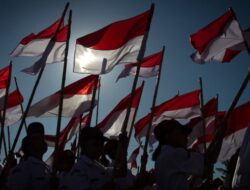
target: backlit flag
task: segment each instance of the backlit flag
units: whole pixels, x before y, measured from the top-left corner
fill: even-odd
[[[151,77],[158,75],[159,70],[159,66],[161,62],[163,55],[163,51],[159,52],[144,58],[141,64],[141,66],[139,76],[142,77],[148,78]],[[124,68],[118,77],[116,81],[117,81],[121,78],[124,78],[130,75],[135,76],[137,68],[136,63],[132,63],[124,66]]]
[[[63,103],[62,116],[65,117],[71,117],[79,115],[90,110],[91,106],[92,94],[93,90],[95,87],[95,82],[99,76],[95,75],[90,75],[73,83],[64,88],[64,94]],[[57,92],[43,99],[37,103],[31,106],[29,111],[28,116],[41,117],[48,117],[55,116],[55,118],[58,114],[59,103],[60,97],[60,91]]]
[[[129,169],[136,168],[137,170],[138,164],[137,166],[137,161],[136,161],[138,154],[139,156],[140,147],[141,146],[137,147],[138,148],[134,149],[130,156],[128,160],[128,164],[129,162],[131,164],[131,168]]]
[[[154,118],[154,123],[159,123],[164,120],[169,119],[190,119],[201,116],[200,106],[200,102],[199,98],[200,94],[200,90],[196,90],[182,95],[179,95],[155,107]]]
[[[68,124],[59,134],[59,144],[61,144],[65,139],[65,143],[66,143],[72,139],[79,131],[80,123],[80,117],[82,116],[76,116],[71,119]],[[45,135],[45,140],[48,145],[49,146],[54,147],[55,145],[56,140],[56,136],[52,135]],[[86,126],[89,115],[85,115],[81,120],[81,128],[84,128]]]
[[[118,103],[112,111],[108,114],[105,119],[96,126],[99,127],[106,137],[111,138],[118,138],[119,134],[120,135],[125,118],[126,117],[127,109],[130,100],[131,94],[129,94]],[[128,122],[127,132],[129,132],[130,128],[135,112],[136,109],[139,105],[141,95],[143,90],[143,86],[140,87],[135,90],[135,92],[134,97],[132,102],[131,109]]]
[[[4,68],[0,70],[0,97],[1,97],[5,96],[7,85],[8,87],[8,80],[10,72],[12,66],[8,66],[4,67]]]
[[[45,50],[51,39],[54,35],[59,24],[60,20],[60,19],[54,23],[50,26],[37,34],[32,33],[27,36],[23,38],[11,54],[11,56],[15,57],[22,56],[41,56]],[[68,27],[66,26],[62,23],[61,27],[58,34],[57,34],[55,38],[56,42],[50,54],[47,59],[46,63],[53,63],[62,61],[64,59],[65,47],[66,39],[67,37]]]
[[[21,105],[23,101],[23,97],[19,90],[16,90],[14,91],[8,95],[8,98],[6,108],[5,122],[5,126],[9,126],[9,125],[13,124],[21,119],[22,116]],[[4,96],[0,98],[0,110],[3,110],[4,106],[5,98],[5,96]]]
[[[99,74],[104,74],[110,72],[114,66],[120,63],[136,63],[137,59],[142,43],[143,38],[148,29],[150,19],[152,15],[153,10],[151,9],[143,13],[134,17],[128,19],[115,22],[95,32],[91,33],[76,40],[74,72],[84,73]]]
[[[201,116],[199,96],[200,94],[200,90],[196,90],[182,95],[178,95],[171,99],[155,107],[154,116],[150,135],[153,136],[153,130],[155,126],[159,123],[164,120],[173,119],[190,119]],[[135,138],[140,139],[146,135],[150,119],[150,114],[147,114],[146,116],[137,121],[135,125],[134,124],[135,130]],[[152,136],[152,142],[154,142],[154,138]]]
[[[228,120],[227,127],[226,131],[225,131],[221,149],[218,157],[217,161],[223,161],[228,160],[230,159],[232,155],[236,153],[237,149],[241,147],[245,133],[247,129],[250,125],[250,116],[249,118],[250,110],[250,102],[248,102],[234,109]],[[213,135],[207,135],[205,138],[201,137],[197,143],[195,145],[194,149],[198,149],[199,150],[203,143],[206,142],[207,144],[207,148],[213,139]]]
[[[205,134],[212,134],[214,133],[214,129],[216,122],[216,118],[217,112],[218,102],[217,98],[213,98],[210,100],[204,105],[203,110],[203,116],[205,124]],[[192,148],[192,144],[200,137],[204,135],[203,123],[203,119],[200,117],[196,118],[194,118],[189,122],[187,126],[190,128],[192,128],[192,132],[189,135],[188,142],[188,146],[191,146]]]
[[[241,29],[233,11],[229,9],[227,12],[206,26],[190,36],[191,44],[197,50],[194,54],[190,55],[194,62],[201,63],[205,63],[213,60],[221,62],[229,62],[233,57],[239,53],[236,47],[234,48],[235,45],[241,44],[244,40]]]

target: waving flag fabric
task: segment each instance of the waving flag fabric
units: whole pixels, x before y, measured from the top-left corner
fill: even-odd
[[[1,97],[5,96],[7,85],[8,87],[8,80],[10,72],[12,66],[8,66],[4,67],[4,68],[0,70],[0,97]]]
[[[82,116],[76,116],[78,117],[73,117],[69,122],[67,126],[59,133],[59,144],[63,143],[64,138],[66,143],[72,139],[79,131],[80,123],[80,117]],[[54,147],[55,145],[56,140],[56,136],[52,135],[45,135],[45,140],[48,145]],[[81,128],[84,128],[86,126],[88,117],[89,117],[89,114],[85,116],[81,119]]]
[[[96,75],[90,75],[73,83],[64,88],[63,108],[62,112],[62,116],[65,117],[71,117],[79,115],[90,110],[92,97],[92,92],[94,88],[95,81],[97,80],[98,76]],[[29,111],[28,116],[40,117],[44,117],[57,116],[58,114],[59,103],[60,97],[60,91],[57,92],[43,99],[37,103],[31,106]]]
[[[37,34],[32,33],[29,35],[23,38],[15,49],[11,54],[11,56],[15,57],[22,56],[41,56],[44,52],[51,39],[54,35],[59,24],[60,20],[60,19],[54,23],[50,26],[39,33]],[[54,63],[63,61],[65,52],[65,47],[68,31],[68,26],[64,26],[64,24],[62,24],[60,29],[58,33],[55,38],[55,43],[46,61],[46,63]]]
[[[218,18],[214,21],[190,36],[191,42],[193,46],[197,51],[191,56],[193,60],[198,63],[205,63],[214,60],[221,62],[226,62],[231,60],[235,55],[239,53],[239,49],[238,51],[237,48],[232,48],[236,45],[241,44],[244,40],[238,21],[236,20],[234,12],[232,10],[228,10],[227,12]]]
[[[137,170],[138,164],[137,166],[137,161],[136,161],[138,154],[139,156],[140,147],[141,146],[137,147],[138,148],[134,149],[130,156],[128,160],[128,164],[129,162],[131,164],[131,168],[129,169],[136,168]]]
[[[8,95],[7,105],[6,109],[5,122],[5,126],[7,126],[11,125],[15,123],[21,119],[22,115],[21,105],[23,101],[23,97],[19,90],[16,90],[14,91]],[[4,96],[0,98],[0,110],[3,110],[4,104],[5,99]]]
[[[250,102],[241,105],[234,109],[231,115],[228,120],[227,126],[227,130],[225,132],[220,153],[217,161],[224,161],[230,159],[231,157],[237,150],[241,145],[242,144],[244,135],[247,129],[250,125],[250,116],[249,118],[250,110]],[[193,149],[200,150],[200,148],[205,141],[207,145],[207,146],[212,142],[213,138],[213,134],[211,135],[207,135],[199,138],[195,145],[194,143]],[[219,117],[218,121],[222,119],[225,113],[226,112],[222,112],[220,114],[219,112]]]
[[[134,17],[128,19],[115,22],[97,31],[77,39],[76,42],[75,55],[75,59],[74,72],[84,73],[99,74],[104,74],[110,72],[114,66],[120,63],[136,63],[139,52],[141,47],[142,41],[148,27],[152,11],[148,9],[148,11]]]
[[[126,116],[127,111],[127,107],[129,103],[131,95],[132,94],[129,94],[118,103],[115,107],[106,117],[102,122],[97,125],[97,127],[99,127],[106,137],[111,138],[117,138],[121,132],[122,127],[124,120]],[[139,105],[140,96],[141,96],[143,89],[142,85],[141,87],[137,88],[135,92],[134,98],[132,102],[131,112],[130,113],[128,122],[128,126],[132,126],[131,125],[135,112],[136,109]],[[129,131],[129,127],[127,127],[127,131]]]
[[[159,65],[162,59],[163,53],[164,52],[159,52],[144,58],[141,64],[141,66],[139,76],[142,77],[148,78],[151,77],[158,75],[159,69]],[[124,78],[130,75],[134,76],[136,73],[136,68],[137,70],[136,63],[130,63],[132,64],[127,64],[118,77],[116,81],[117,81],[121,78]]]
[[[155,107],[155,109],[151,132],[152,140],[151,138],[152,143],[154,142],[153,131],[154,127],[159,123],[164,120],[171,119],[190,119],[195,117],[199,117],[201,114],[199,106],[200,102],[199,103],[199,98],[200,90],[196,90],[182,95],[178,95],[171,99]],[[135,135],[137,139],[140,139],[146,135],[150,119],[150,114],[147,114],[146,116],[137,121],[135,125],[134,124],[135,130]]]

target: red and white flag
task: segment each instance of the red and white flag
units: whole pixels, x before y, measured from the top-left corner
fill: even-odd
[[[164,120],[169,119],[190,119],[201,116],[200,106],[200,102],[199,98],[200,94],[200,90],[196,90],[182,95],[178,95],[175,97],[155,107],[154,116],[154,123],[159,123]]]
[[[22,56],[41,56],[44,52],[52,37],[53,37],[60,22],[60,19],[47,28],[43,30],[37,34],[32,33],[27,36],[23,38],[11,54],[11,56],[15,57]],[[46,63],[50,63],[61,62],[64,58],[65,50],[66,38],[67,40],[68,27],[66,26],[62,23],[61,27],[58,34],[56,35],[55,39],[56,41],[53,48],[50,53],[46,61]]]
[[[227,12],[206,26],[190,36],[191,44],[197,50],[194,54],[190,55],[194,62],[201,63],[205,63],[213,60],[221,62],[229,62],[234,56],[238,54],[241,49],[237,49],[237,45],[242,44],[244,40],[241,29],[233,11],[229,9]]]
[[[95,87],[95,81],[97,80],[98,76],[99,75],[90,75],[73,83],[64,88],[64,94],[63,103],[62,116],[65,117],[73,117],[81,114],[90,110],[91,106],[92,94],[93,90]],[[41,100],[37,103],[31,106],[29,111],[28,116],[41,117],[46,117],[57,116],[58,114],[59,103],[60,97],[60,91],[57,92]]]
[[[217,161],[222,161],[229,160],[233,154],[237,151],[238,148],[240,148],[243,141],[244,135],[247,129],[250,125],[250,116],[249,118],[250,110],[250,102],[248,102],[234,109],[231,115],[228,120],[227,127],[227,128],[224,134],[224,137],[219,155]],[[195,144],[195,148],[199,150],[201,145],[205,142],[207,143],[207,148],[210,143],[211,143],[213,139],[213,135],[207,135],[204,139],[204,137],[199,138],[199,141]],[[221,116],[222,116],[226,113],[220,113]],[[220,116],[220,121],[222,118],[222,117],[221,118]]]
[[[148,78],[151,77],[158,75],[159,70],[159,66],[161,62],[163,55],[163,51],[159,52],[144,58],[141,64],[141,66],[139,76],[142,77]],[[122,71],[118,77],[116,81],[117,81],[121,78],[124,78],[130,75],[133,76],[136,74],[137,65],[136,63],[132,63],[124,66],[125,67]]]
[[[69,141],[79,132],[80,124],[80,117],[82,116],[76,116],[78,117],[73,117],[69,122],[67,126],[59,133],[59,144],[63,143],[67,143]],[[56,140],[56,136],[52,135],[45,135],[45,140],[48,145],[49,146],[54,147],[55,145]],[[86,126],[88,118],[89,118],[89,114],[88,114],[82,118],[81,121],[81,128],[84,128]],[[62,141],[66,140],[65,141],[65,142]]]
[[[16,90],[12,92],[8,95],[7,105],[6,107],[5,122],[5,126],[7,126],[11,125],[15,123],[21,119],[22,115],[21,105],[23,101],[23,97],[19,90]],[[4,96],[0,98],[0,110],[3,110],[4,106],[5,98],[5,96]]]
[[[164,120],[171,119],[191,119],[197,117],[201,115],[199,98],[200,90],[196,90],[182,95],[178,95],[171,99],[155,107],[154,112],[154,116],[151,130],[152,142],[153,143],[154,142],[153,131],[154,127],[159,123]],[[134,125],[135,129],[135,135],[137,139],[140,139],[146,135],[150,119],[150,114],[147,114],[146,116],[142,118]]]
[[[136,161],[138,154],[139,156],[140,146],[139,146],[135,149],[134,149],[130,156],[128,160],[129,161],[127,162],[131,164],[131,168],[129,169],[136,168],[137,170],[138,164],[137,166],[137,161]]]
[[[128,19],[115,22],[97,31],[77,39],[76,42],[75,55],[75,59],[74,72],[84,73],[99,74],[104,74],[110,72],[114,66],[120,63],[136,63],[139,52],[141,48],[142,42],[144,36],[147,31],[151,15],[153,14],[151,9],[143,13],[134,17]]]
[[[111,138],[116,138],[120,135],[122,128],[126,115],[127,111],[127,107],[129,103],[131,95],[132,94],[129,94],[118,103],[112,111],[108,114],[105,119],[96,126],[99,127],[106,137]],[[128,122],[127,132],[129,132],[135,112],[136,109],[139,105],[140,101],[139,101],[143,90],[143,86],[140,87],[136,89],[132,103],[131,109]]]
[[[12,66],[8,65],[10,66],[7,66],[0,70],[0,97],[1,97],[5,96],[7,85],[8,87],[8,80],[10,72],[12,68]]]
[[[218,102],[217,98],[213,98],[205,104],[203,108],[203,114],[205,125],[205,134],[213,134],[216,122],[216,118],[217,112]],[[188,123],[187,127],[192,128],[192,132],[189,135],[188,142],[188,146],[192,147],[192,145],[198,138],[203,136],[204,134],[203,123],[203,119],[200,117],[196,118],[194,118]]]

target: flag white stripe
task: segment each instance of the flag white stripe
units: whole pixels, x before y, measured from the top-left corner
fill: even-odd
[[[143,37],[144,36],[139,36],[130,40],[120,48],[113,50],[97,50],[90,48],[85,47],[79,44],[76,44],[75,53],[75,59],[74,72],[84,73],[99,74],[103,74],[108,72],[111,71],[114,66],[120,63],[133,63],[137,62],[137,58],[140,50]],[[103,59],[106,59],[107,61],[105,68],[103,68]]]

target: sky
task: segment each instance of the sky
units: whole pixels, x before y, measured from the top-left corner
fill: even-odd
[[[111,23],[119,20],[128,18],[141,13],[149,9],[151,4],[155,2],[155,12],[153,16],[146,49],[145,56],[152,54],[161,50],[163,45],[166,46],[162,74],[157,101],[157,105],[165,101],[178,93],[182,94],[199,88],[199,77],[203,78],[204,102],[208,101],[213,96],[219,95],[219,110],[223,111],[228,109],[248,70],[249,64],[249,57],[247,52],[243,52],[235,58],[232,62],[223,64],[213,62],[203,65],[196,64],[189,57],[194,51],[189,41],[189,35],[196,31],[221,15],[231,6],[234,10],[243,29],[250,27],[250,13],[249,8],[250,2],[246,0],[142,0],[70,0],[70,8],[73,11],[72,24],[66,81],[66,85],[86,76],[85,74],[79,74],[73,73],[73,67],[75,40],[80,37],[97,30]],[[9,54],[16,46],[22,38],[32,32],[37,33],[51,24],[60,17],[63,9],[67,1],[65,0],[0,0],[0,21],[1,25],[0,38],[0,68],[6,67],[11,59],[13,62],[13,75],[17,77],[19,87],[24,97],[24,108],[26,106],[37,76],[30,76],[19,71],[33,64],[38,58],[26,57],[11,58]],[[116,79],[124,65],[118,65],[108,74],[102,75],[99,114],[98,120],[101,121],[113,108],[119,101],[129,93],[132,86],[133,78],[122,79],[115,83]],[[34,98],[33,103],[59,90],[61,83],[62,64],[57,64],[47,65]],[[145,86],[137,116],[137,120],[147,114],[151,105],[156,78],[145,79]],[[46,134],[55,134],[57,118],[28,118],[26,122],[39,121],[45,125]],[[248,86],[239,101],[239,105],[249,100],[250,86]],[[10,127],[12,140],[13,140],[19,123]],[[129,147],[129,154],[136,146],[134,139]],[[62,128],[66,125],[69,119],[65,117],[62,122]],[[11,90],[15,89],[14,81],[12,78]],[[153,167],[153,162],[149,161],[148,168]],[[143,79],[139,79],[139,85]],[[23,132],[21,138],[26,134]],[[21,146],[19,141],[17,147]]]

